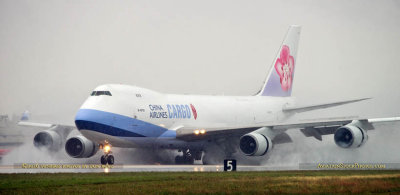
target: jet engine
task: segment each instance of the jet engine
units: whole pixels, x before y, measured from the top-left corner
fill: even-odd
[[[59,150],[61,148],[62,144],[61,136],[56,132],[51,130],[47,130],[37,133],[33,139],[33,144],[38,148],[44,147],[50,150],[55,151]]]
[[[62,142],[63,142],[60,134],[59,134],[55,131],[51,129],[47,130],[45,130],[38,133],[34,136],[34,146],[38,148],[46,148],[52,151],[58,151],[62,146]]]
[[[92,156],[97,153],[98,148],[96,144],[90,140],[81,135],[73,137],[72,137],[69,139],[67,141],[65,145],[65,149],[68,155],[75,158],[88,158]]]
[[[359,147],[364,144],[367,140],[368,138],[366,131],[359,127],[351,124],[348,124],[337,129],[335,133],[334,134],[334,140],[336,144],[340,147],[345,148],[355,148]]]
[[[72,130],[73,128],[65,126],[60,125],[56,125],[49,129],[40,132],[35,135],[34,138],[33,142],[35,147],[40,148],[45,148],[51,151],[59,151],[62,147],[68,135]]]
[[[243,135],[240,139],[240,144],[239,142],[240,149],[245,155],[250,156],[262,156],[266,154],[272,147],[272,142],[270,138],[256,131]]]

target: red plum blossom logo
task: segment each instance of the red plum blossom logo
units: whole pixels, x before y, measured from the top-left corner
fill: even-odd
[[[190,106],[192,110],[193,115],[195,120],[197,119],[197,112],[195,108],[191,103]]]
[[[295,63],[294,60],[293,56],[290,55],[290,50],[288,46],[283,44],[282,49],[280,54],[280,58],[278,58],[275,64],[275,68],[280,78],[280,80],[281,86],[284,91],[288,91],[291,88],[292,84],[294,68]]]

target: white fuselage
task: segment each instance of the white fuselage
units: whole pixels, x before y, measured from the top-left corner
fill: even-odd
[[[114,146],[119,147],[147,147],[178,148],[187,147],[192,144],[192,147],[203,147],[204,143],[190,143],[176,139],[176,130],[180,128],[188,129],[201,127],[207,130],[206,128],[264,126],[261,124],[270,124],[281,120],[282,114],[282,106],[292,101],[292,98],[283,98],[260,96],[220,96],[198,95],[184,95],[164,94],[142,88],[125,85],[117,85],[111,84],[97,87],[94,91],[105,91],[110,92],[110,95],[93,95],[88,98],[82,106],[76,116],[76,123],[77,127],[86,138],[98,143],[110,143]]]

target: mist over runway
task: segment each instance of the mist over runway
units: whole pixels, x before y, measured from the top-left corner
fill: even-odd
[[[298,166],[305,163],[313,164],[324,163],[346,163],[395,164],[400,162],[400,156],[398,153],[398,144],[397,140],[400,135],[399,129],[395,124],[381,126],[376,129],[368,132],[369,138],[368,143],[359,148],[353,149],[343,149],[336,146],[333,140],[333,136],[323,136],[323,141],[321,142],[313,138],[304,137],[297,129],[289,130],[288,133],[293,138],[293,143],[275,145],[271,154],[267,157],[253,157],[251,161],[247,158],[243,159],[243,155],[236,154],[234,158],[238,160],[238,171],[286,170],[303,170]],[[31,138],[27,138],[27,141],[22,145],[14,149],[1,160],[0,167],[0,173],[24,173],[47,172],[139,172],[143,171],[156,172],[205,171],[223,171],[223,166],[222,162],[217,165],[201,165],[201,161],[195,161],[195,165],[173,165],[173,160],[177,152],[169,150],[161,150],[131,149],[115,148],[114,154],[119,161],[114,168],[104,169],[99,168],[77,169],[42,169],[38,168],[28,169],[19,168],[13,166],[21,166],[23,163],[44,165],[49,164],[65,165],[78,164],[97,165],[101,154],[99,153],[92,157],[87,159],[80,159],[70,158],[63,149],[58,154],[49,154],[34,147]],[[248,164],[253,162],[253,166]],[[399,167],[399,165],[393,165]]]
[[[73,173],[102,172],[106,173],[113,172],[223,172],[224,170],[223,165],[116,165],[111,168],[86,168],[66,169],[36,168],[25,169],[23,168],[19,168],[18,169],[19,165],[15,166],[10,166],[0,165],[0,173]],[[242,165],[237,166],[237,171],[251,171],[282,170],[298,170],[298,167],[286,167],[264,166],[258,166]],[[45,164],[38,164],[41,165],[43,166]]]

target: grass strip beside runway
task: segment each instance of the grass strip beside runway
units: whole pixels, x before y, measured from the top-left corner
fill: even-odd
[[[193,193],[197,194],[212,193],[327,193],[386,193],[395,192],[400,193],[400,171],[347,171],[274,171],[252,172],[133,172],[111,173],[58,173],[20,174],[0,174],[0,193],[12,194],[16,193],[21,194],[62,194],[81,193],[90,194],[94,193],[111,194],[123,194],[174,193]]]

